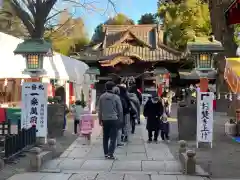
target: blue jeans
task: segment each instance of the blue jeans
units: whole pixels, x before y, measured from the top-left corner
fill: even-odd
[[[66,120],[66,114],[64,114],[63,129],[66,129],[66,123],[67,125]]]

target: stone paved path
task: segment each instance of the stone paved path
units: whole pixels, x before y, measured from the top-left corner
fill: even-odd
[[[145,125],[141,125],[136,127],[136,134],[130,138],[130,142],[123,147],[116,149],[116,156],[119,160],[105,160],[103,156],[102,143],[102,138],[99,136],[92,141],[92,145],[83,145],[83,138],[79,137],[59,158],[48,162],[44,165],[41,173],[29,173],[19,174],[12,177],[8,180],[24,180],[28,179],[41,180],[53,180],[57,179],[60,180],[204,180],[201,177],[183,176],[180,170],[180,166],[179,162],[175,160],[173,156],[170,152],[167,145],[163,142],[156,144],[146,144],[147,134],[145,130]]]

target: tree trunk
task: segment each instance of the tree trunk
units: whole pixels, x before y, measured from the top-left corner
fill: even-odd
[[[225,15],[224,13],[225,11],[231,3],[232,0],[209,0],[209,8],[211,20],[213,34],[218,41],[222,42],[224,48],[224,52],[220,54],[216,57],[217,63],[218,73],[217,84],[217,88],[218,92],[227,92],[228,90],[227,86],[224,80],[224,78],[225,58],[223,57],[234,57],[236,56],[236,52],[237,46],[234,42],[234,28],[232,27],[227,26],[227,24],[225,20]]]

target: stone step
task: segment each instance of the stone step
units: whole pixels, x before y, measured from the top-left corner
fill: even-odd
[[[205,180],[204,178],[196,176],[173,175],[153,174],[145,174],[133,172],[127,172],[123,173],[115,172],[94,172],[82,171],[84,172],[74,173],[29,173],[17,174],[8,179],[9,180],[24,180],[28,179],[41,180],[89,180],[191,180]]]
[[[48,162],[43,165],[42,171],[47,171],[51,170],[54,172],[62,172],[66,170],[71,170],[75,172],[82,171],[88,171],[107,172],[116,171],[123,172],[127,171],[144,172],[150,172],[163,173],[161,174],[168,173],[177,173],[177,174],[181,173],[181,167],[178,161],[172,160],[174,161],[165,161],[143,160],[119,160],[111,161],[113,160],[95,159],[89,159],[65,158],[58,158],[60,159],[53,160]]]

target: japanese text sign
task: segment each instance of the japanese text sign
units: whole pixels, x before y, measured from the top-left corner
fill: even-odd
[[[46,137],[47,135],[47,84],[46,84],[39,82],[33,82],[29,83],[27,82],[22,85],[22,103],[21,124],[21,128],[28,128],[29,126],[36,125],[37,133],[37,137]]]
[[[199,92],[198,90],[197,107],[197,143],[199,142],[203,142],[212,143],[213,135],[213,107],[214,93],[210,92]]]

